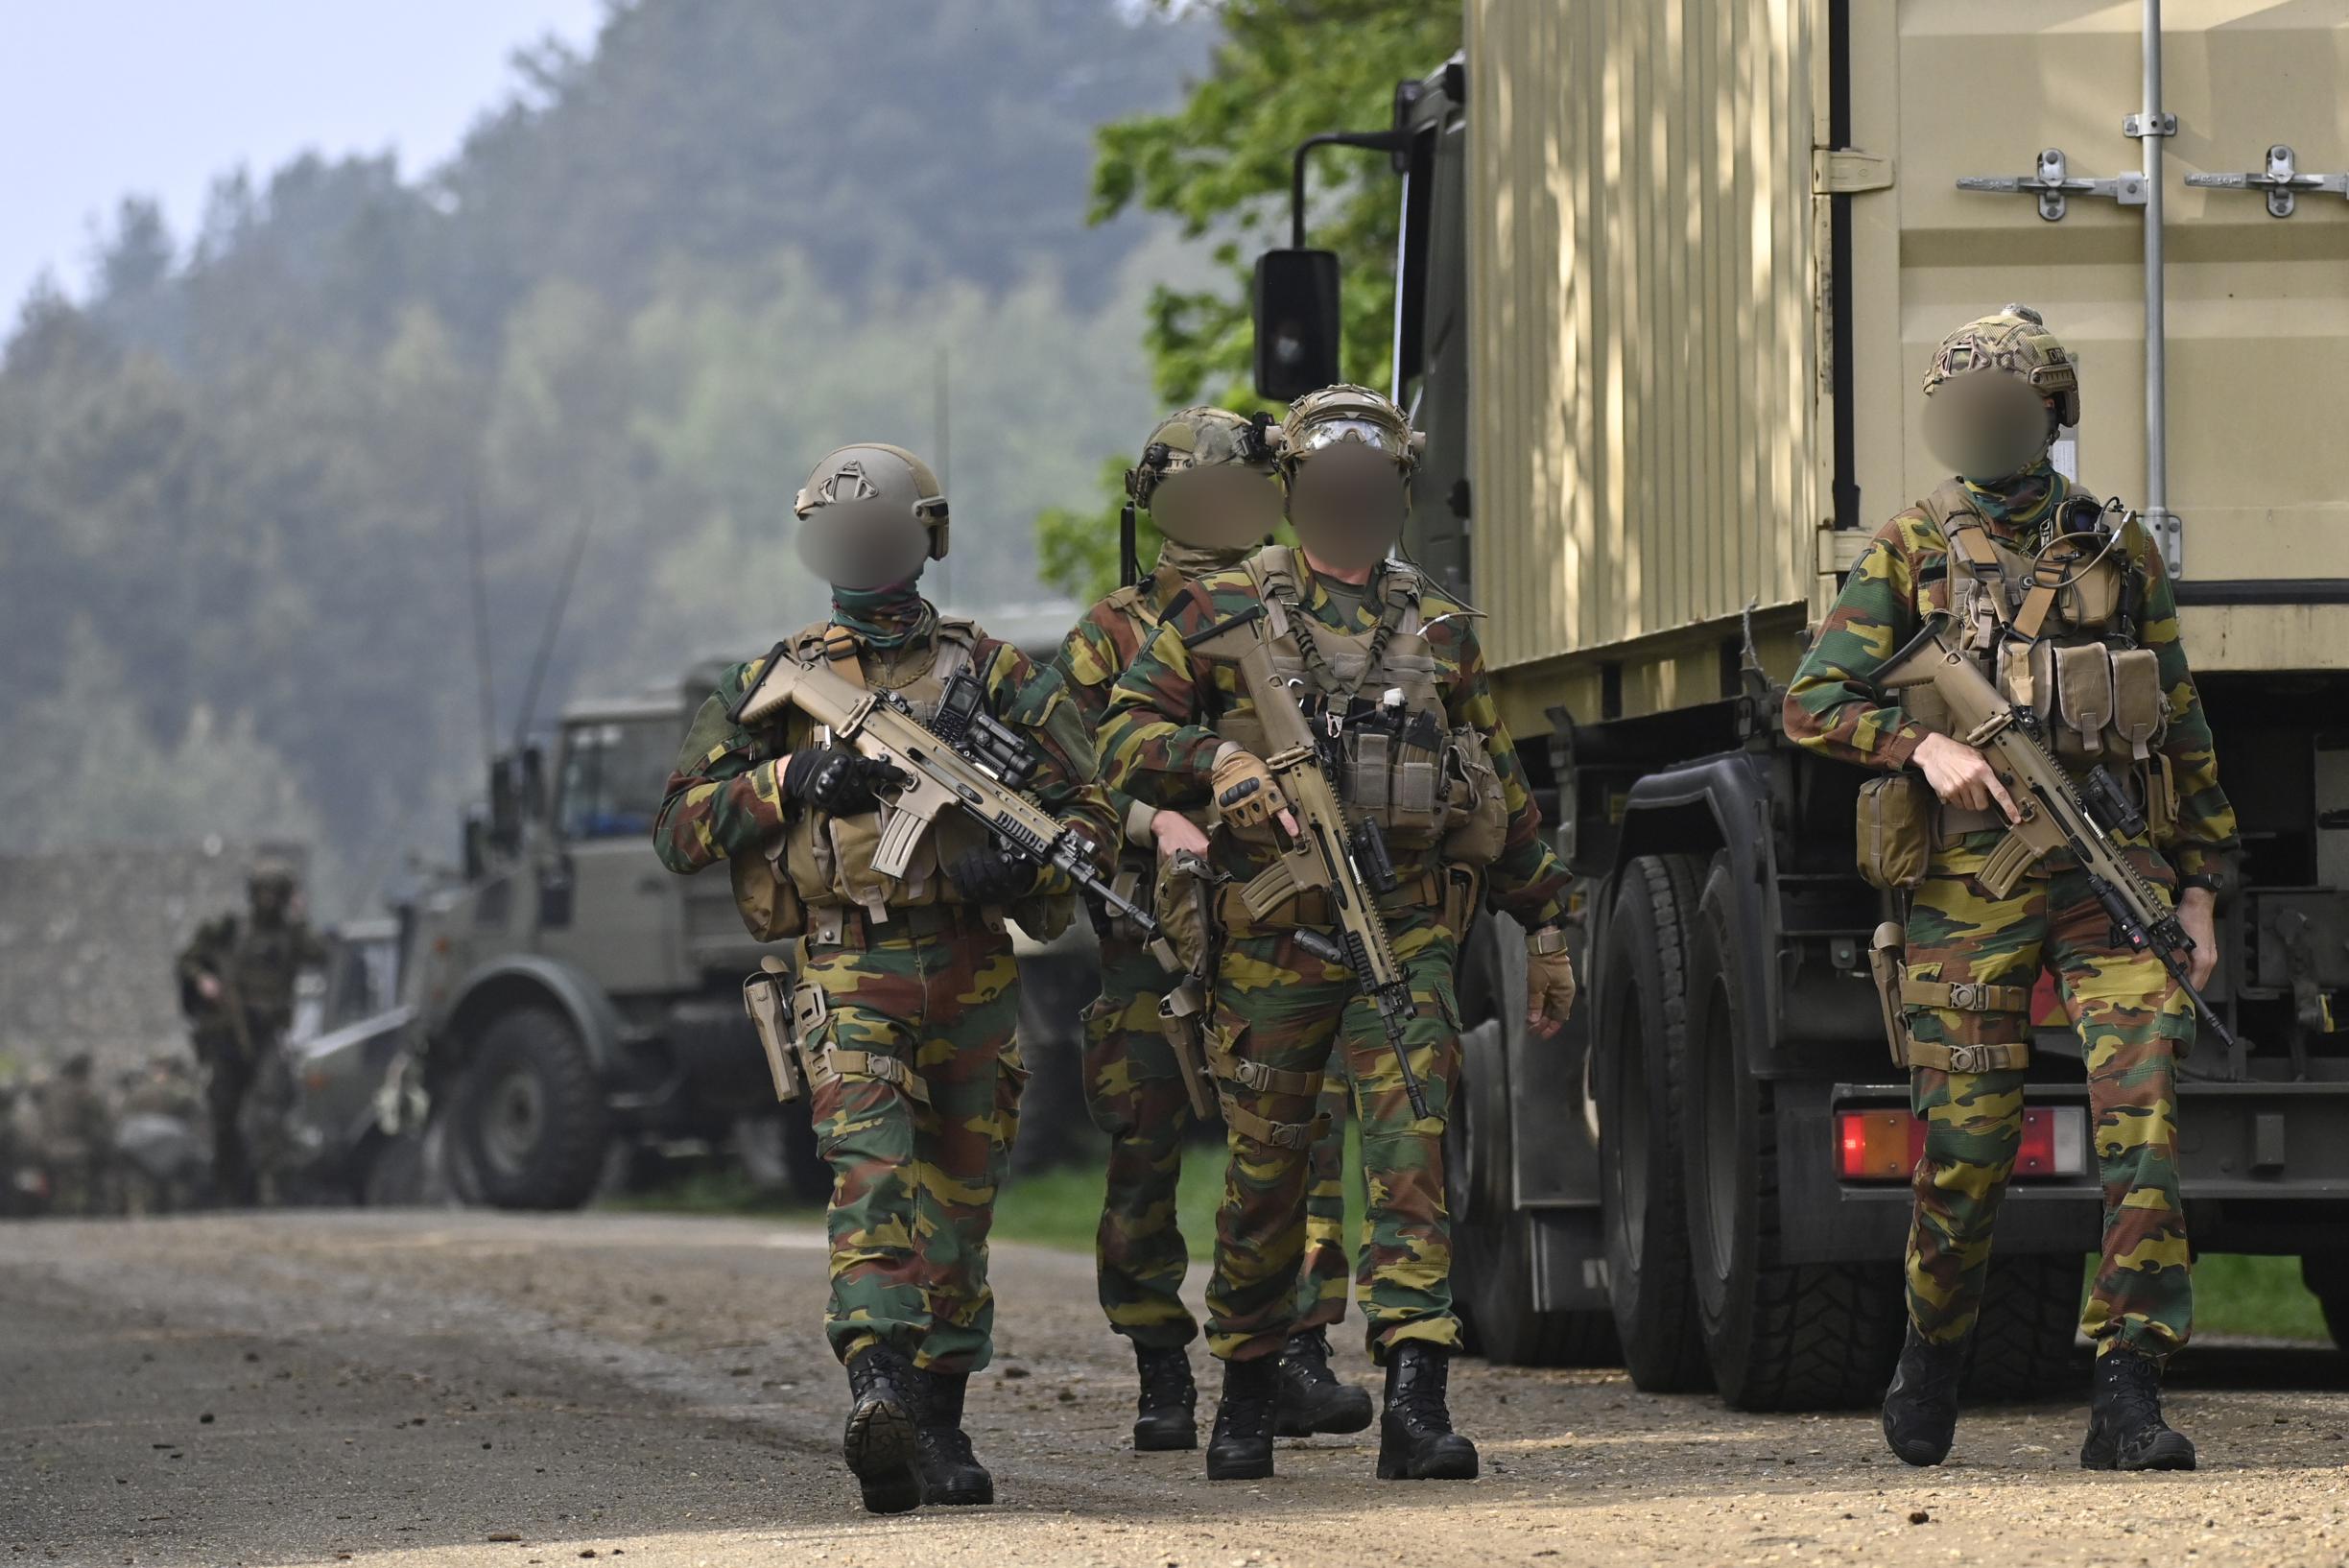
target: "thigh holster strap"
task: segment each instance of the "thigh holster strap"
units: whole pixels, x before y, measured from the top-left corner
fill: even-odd
[[[1212,1047],[1208,1053],[1208,1064],[1215,1077],[1257,1092],[1293,1096],[1310,1099],[1319,1094],[1322,1081],[1321,1073],[1282,1070],[1246,1059]]]
[[[901,1059],[876,1053],[835,1048],[824,1052],[816,1058],[822,1072],[839,1079],[875,1081],[889,1083],[924,1106],[931,1105],[931,1096],[924,1080]]]
[[[1229,1128],[1257,1143],[1291,1151],[1307,1151],[1329,1128],[1331,1122],[1326,1112],[1302,1123],[1278,1123],[1256,1114],[1224,1096],[1222,1106],[1223,1118]]]
[[[2030,1047],[2028,1042],[1959,1044],[1949,1045],[1912,1040],[1909,1044],[1907,1065],[1958,1073],[1981,1073],[2016,1069],[2028,1065]]]
[[[1963,1011],[2029,1014],[2030,994],[2029,987],[1971,982],[1947,983],[1913,979],[1904,972],[1900,984],[1901,1000],[1905,1005]]]

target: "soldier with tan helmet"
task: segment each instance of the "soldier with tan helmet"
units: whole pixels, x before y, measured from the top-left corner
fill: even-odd
[[[865,757],[794,707],[747,727],[732,716],[766,666],[763,658],[731,669],[690,727],[654,828],[654,847],[670,869],[688,874],[724,862],[757,936],[799,944],[788,1010],[795,1069],[807,1082],[820,1150],[835,1175],[828,1221],[832,1286],[825,1331],[851,1387],[842,1451],[868,1510],[891,1513],[922,1504],[990,1504],[994,1485],[962,1427],[967,1382],[991,1358],[993,1301],[987,1282],[987,1235],[1025,1077],[1013,1038],[1020,992],[1007,919],[1047,939],[1074,918],[1069,877],[1004,848],[962,813],[943,813],[919,835],[897,875],[881,870],[905,844],[881,845],[891,792],[913,781],[889,763]],[[1095,777],[1090,734],[1054,677],[970,622],[942,616],[918,591],[922,568],[947,550],[948,503],[930,466],[900,447],[866,441],[826,454],[796,497],[801,558],[833,587],[833,615],[789,638],[780,653],[899,701],[925,723],[964,695],[1027,743],[1034,764],[1027,787],[1042,806],[1105,853],[1117,825]]]
[[[304,915],[296,868],[290,858],[271,852],[256,859],[248,879],[249,909],[245,916],[223,915],[201,926],[177,962],[180,1003],[191,1028],[196,1057],[203,1074],[213,1139],[212,1185],[219,1201],[249,1205],[260,1200],[264,1167],[279,1151],[283,1118],[291,1107],[293,1085],[281,1047],[293,1019],[296,985],[301,971],[326,962],[326,945]]]
[[[2019,1152],[2033,986],[2043,967],[2055,973],[2084,1057],[2105,1202],[2102,1252],[2081,1324],[2099,1349],[2085,1468],[2192,1469],[2195,1446],[2162,1421],[2160,1370],[2192,1328],[2191,1260],[2177,1181],[2174,1060],[2195,1036],[2192,1006],[2155,955],[2122,943],[2092,879],[2068,850],[2036,861],[2008,827],[2016,803],[1982,753],[1958,734],[1930,686],[1880,692],[1874,677],[1935,616],[1949,616],[1948,637],[2016,707],[2034,711],[2054,757],[2082,786],[2112,791],[2141,821],[2124,851],[2142,876],[2175,896],[2197,987],[2216,962],[2212,909],[2237,843],[2234,814],[2218,782],[2212,738],[2179,636],[2175,601],[2160,552],[2141,528],[2057,473],[2048,456],[2056,431],[2080,416],[2077,367],[2035,311],[2015,304],[1962,326],[1940,344],[1925,381],[1927,437],[1956,475],[1885,526],[1857,562],[1791,682],[1784,708],[1788,735],[1815,750],[1881,771],[1863,790],[1862,817],[1876,825],[1862,872],[1906,906],[1905,953],[1886,955],[1887,1013],[1926,1134],[1907,1263],[1910,1331],[1882,1415],[1891,1449],[1909,1464],[1939,1464],[1954,1440],[1958,1383],[1990,1261],[1993,1222]]]
[[[1444,597],[1392,552],[1401,535],[1419,440],[1395,403],[1367,389],[1341,385],[1298,399],[1284,423],[1285,504],[1301,547],[1275,547],[1184,588],[1113,690],[1101,738],[1108,783],[1158,807],[1219,814],[1211,849],[1222,932],[1208,1035],[1231,1152],[1208,1297],[1210,1348],[1226,1366],[1207,1460],[1210,1480],[1270,1475],[1285,1348],[1294,1322],[1308,1167],[1324,1079],[1341,1064],[1353,1092],[1368,1191],[1367,1341],[1387,1377],[1377,1474],[1386,1479],[1463,1479],[1477,1474],[1475,1445],[1452,1429],[1445,1382],[1461,1329],[1452,1305],[1441,1134],[1459,1057],[1453,964],[1472,920],[1489,902],[1529,928],[1530,1014],[1545,1033],[1570,1010],[1575,986],[1558,924],[1567,873],[1540,834],[1539,817],[1489,690],[1469,609]],[[1239,888],[1274,863],[1298,822],[1269,766],[1266,726],[1234,658],[1205,647],[1230,628],[1261,625],[1269,641],[1246,654],[1299,695],[1341,804],[1357,823],[1374,823],[1394,863],[1392,887],[1377,900],[1410,1004],[1395,1043],[1349,967],[1319,955],[1342,953],[1329,893],[1310,888],[1252,912]],[[1398,1052],[1422,1088],[1428,1114],[1414,1113]]]

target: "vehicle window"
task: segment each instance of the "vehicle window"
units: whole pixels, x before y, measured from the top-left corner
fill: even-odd
[[[664,794],[678,740],[676,722],[665,718],[577,724],[567,731],[559,787],[558,826],[562,838],[573,841],[649,835]]]

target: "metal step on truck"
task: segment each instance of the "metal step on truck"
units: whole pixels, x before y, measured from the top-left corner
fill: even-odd
[[[1914,1124],[1866,976],[1866,938],[1889,908],[1854,871],[1855,770],[1795,750],[1779,728],[1784,683],[1864,541],[1942,479],[1920,440],[1921,376],[1943,333],[2012,299],[2037,307],[2080,361],[2086,412],[2055,448],[2059,467],[2141,511],[2178,576],[2183,628],[2245,840],[2241,879],[2221,907],[2215,1006],[2252,1048],[2241,1062],[2199,1051],[2177,1107],[2190,1230],[2199,1250],[2295,1255],[2334,1324],[2349,1329],[2349,445],[2334,427],[2349,399],[2349,8],[2229,1],[1767,0],[1469,0],[1461,56],[1397,90],[1392,124],[1300,147],[1294,243],[1258,262],[1258,391],[1279,398],[1373,367],[1338,364],[1338,257],[1305,249],[1307,148],[1335,140],[1393,160],[1402,210],[1391,385],[1430,437],[1408,549],[1475,606],[1502,707],[1573,869],[1585,996],[1565,1044],[1525,1035],[1518,946],[1495,920],[1462,961],[1468,1033],[1450,1173],[1464,1304],[1486,1354],[1505,1361],[1624,1362],[1645,1390],[1707,1389],[1750,1410],[1834,1406],[1878,1399],[1897,1350]],[[2083,1264],[2101,1224],[2078,1046],[2044,983],[2022,1161],[2003,1215],[1972,1378],[1977,1397],[2029,1393],[2073,1356]]]

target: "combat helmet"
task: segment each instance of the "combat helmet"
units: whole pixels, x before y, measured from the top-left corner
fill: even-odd
[[[1266,413],[1246,416],[1222,408],[1202,405],[1182,409],[1162,418],[1146,439],[1140,463],[1126,472],[1126,491],[1137,506],[1147,509],[1158,485],[1172,474],[1195,468],[1229,464],[1252,467],[1269,475],[1279,459],[1280,429]]]
[[[2040,396],[2054,399],[2059,425],[2077,425],[2080,414],[2079,385],[2075,362],[2036,309],[2011,302],[1997,313],[1971,321],[1944,339],[1935,353],[1922,385],[1928,398],[1958,378],[1992,370],[2020,380]]]
[[[932,467],[906,448],[884,442],[859,442],[837,448],[820,458],[794,501],[795,515],[803,522],[822,510],[842,507],[871,517],[914,517],[928,531],[930,558],[942,558],[948,550],[949,517],[948,500]]]
[[[1292,403],[1282,426],[1281,470],[1288,475],[1315,453],[1348,444],[1367,446],[1384,452],[1400,465],[1407,477],[1415,469],[1426,438],[1411,428],[1408,416],[1395,402],[1371,389],[1341,383],[1307,393]]]

